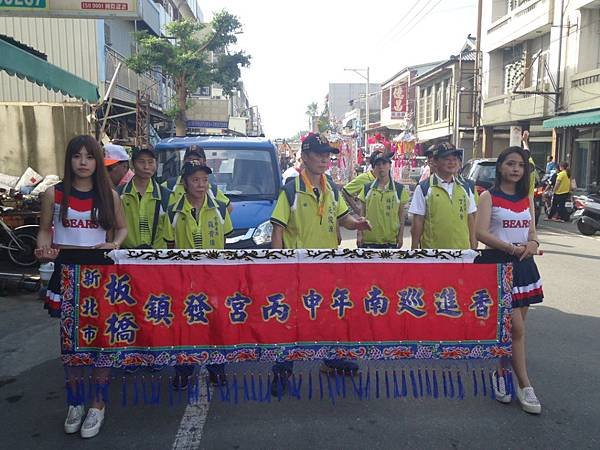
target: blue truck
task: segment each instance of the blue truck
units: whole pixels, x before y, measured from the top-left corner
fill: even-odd
[[[265,138],[221,136],[194,136],[162,139],[155,147],[158,155],[158,165],[157,178],[161,181],[180,174],[185,148],[193,144],[199,145],[205,150],[208,166],[212,169],[211,182],[215,183],[232,201],[233,209],[231,216],[234,232],[226,239],[226,249],[270,248],[272,227],[270,220],[281,186],[281,175],[276,147],[271,141]]]

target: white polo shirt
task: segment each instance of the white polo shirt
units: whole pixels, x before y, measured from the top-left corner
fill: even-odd
[[[417,185],[414,192],[411,204],[409,209],[409,213],[418,215],[425,216],[426,212],[426,197],[424,196],[420,185]],[[454,184],[454,176],[451,181],[447,182],[442,179],[436,174],[434,176],[436,177],[439,184],[448,194],[451,200]],[[468,214],[476,213],[477,209],[474,193],[467,191],[468,203]],[[433,189],[428,189],[427,198],[431,195]]]

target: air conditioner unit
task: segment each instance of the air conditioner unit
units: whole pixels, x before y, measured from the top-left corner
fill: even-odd
[[[213,87],[212,90],[212,98],[220,98],[223,96],[223,92],[222,88]]]

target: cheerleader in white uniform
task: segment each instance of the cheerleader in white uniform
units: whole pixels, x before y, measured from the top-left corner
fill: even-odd
[[[41,262],[55,260],[55,270],[49,283],[45,306],[52,317],[60,317],[62,295],[60,287],[61,262],[60,249],[118,249],[127,234],[126,224],[120,199],[116,192],[112,189],[109,177],[103,162],[103,154],[97,141],[90,136],[81,135],[74,138],[69,142],[66,152],[63,181],[57,185],[50,187],[41,195],[41,222],[35,254]],[[65,432],[70,434],[80,431],[82,437],[88,438],[97,435],[102,425],[106,409],[103,398],[97,397],[93,400],[84,421],[84,411],[83,399],[72,396],[64,426]],[[83,373],[81,368],[67,367],[67,375],[72,392],[77,391],[77,381],[82,379]],[[95,368],[91,371],[93,379],[101,385],[108,383],[111,369]]]
[[[476,227],[478,239],[489,248],[498,250],[497,259],[503,262],[509,262],[513,264],[512,319],[512,366],[518,382],[516,389],[517,396],[523,410],[533,414],[541,414],[541,405],[535,394],[527,373],[525,345],[525,320],[529,305],[543,302],[543,292],[540,276],[532,255],[538,254],[539,247],[529,194],[529,170],[528,158],[521,147],[509,147],[499,155],[496,165],[496,177],[494,186],[480,196],[478,207]],[[503,403],[509,403],[512,398],[505,382],[502,368],[493,374],[496,399]]]

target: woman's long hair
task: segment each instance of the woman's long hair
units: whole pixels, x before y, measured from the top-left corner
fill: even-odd
[[[74,174],[72,167],[72,157],[83,148],[93,155],[96,162],[96,168],[92,175],[93,188],[92,186],[93,201],[91,215],[92,220],[106,230],[110,230],[114,228],[116,224],[113,195],[111,182],[107,171],[104,165],[104,158],[100,145],[93,137],[86,135],[75,136],[68,144],[65,157],[63,185],[63,195],[60,208],[60,219],[63,223],[67,220],[68,212],[68,200],[71,193]]]
[[[531,170],[528,156],[522,148],[517,146],[511,146],[502,151],[498,157],[496,164],[495,171],[496,176],[493,188],[495,190],[500,190],[500,185],[502,181],[500,170],[501,166],[508,156],[514,153],[520,155],[524,163],[524,171],[523,175],[516,184],[516,193],[519,198],[527,197],[529,194],[530,172]]]

